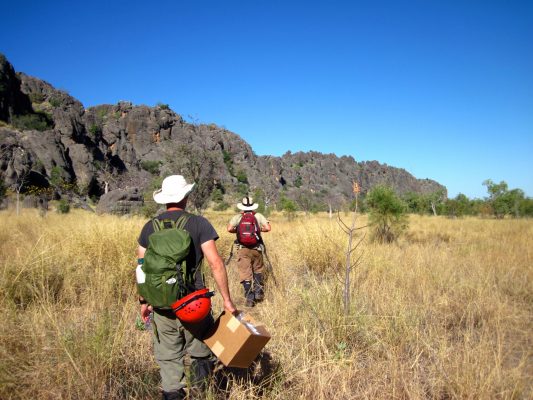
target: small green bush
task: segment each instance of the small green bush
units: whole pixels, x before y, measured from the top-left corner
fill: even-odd
[[[245,184],[249,183],[248,182],[247,175],[245,171],[243,170],[239,170],[237,173],[236,177],[238,181],[239,182]]]
[[[57,212],[61,214],[66,214],[70,212],[70,205],[69,203],[66,199],[62,199],[58,201]]]
[[[373,239],[381,243],[389,243],[394,242],[407,227],[407,206],[396,194],[392,188],[385,186],[376,186],[367,194],[366,203],[369,209],[369,222],[373,229]]]
[[[102,120],[106,117],[108,112],[107,108],[100,108],[97,112],[97,114],[98,118]]]
[[[49,182],[54,186],[58,187],[64,183],[63,175],[64,169],[59,166],[55,166],[51,169]]]
[[[61,104],[61,100],[55,97],[51,97],[53,98],[50,98],[49,103],[55,108],[60,107],[62,103]]]
[[[153,175],[158,175],[160,172],[161,162],[159,161],[150,160],[146,160],[141,162],[141,168],[147,171]]]
[[[94,135],[100,134],[102,131],[101,127],[96,124],[92,124],[89,128],[89,132]]]
[[[227,151],[226,150],[222,150],[224,164],[225,164],[227,168],[229,173],[232,175],[234,174],[233,166],[233,162],[231,154]]]
[[[29,96],[31,102],[34,103],[38,104],[42,103],[45,99],[45,98],[44,94],[40,93],[30,93]]]
[[[158,104],[157,102],[157,107],[159,107],[161,109],[165,110],[169,110],[170,108],[168,104],[166,104],[159,102]]]
[[[27,114],[14,116],[11,120],[11,125],[15,128],[19,130],[34,130],[43,131],[48,129],[52,127],[53,125],[51,117],[47,114],[42,112],[37,112],[32,114]]]

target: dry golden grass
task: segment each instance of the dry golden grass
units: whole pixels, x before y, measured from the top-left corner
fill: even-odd
[[[352,273],[352,305],[349,317],[343,316],[342,280],[347,239],[336,223],[325,215],[298,218],[290,223],[281,215],[271,216],[273,231],[264,235],[278,283],[270,279],[265,302],[251,310],[254,317],[266,324],[273,336],[259,362],[247,371],[223,369],[217,373],[218,391],[210,393],[212,398],[244,399],[527,399],[533,397],[533,269],[532,254],[533,224],[531,220],[447,219],[436,217],[410,217],[410,230],[396,245],[362,244],[362,261]],[[0,307],[3,320],[0,326],[0,399],[145,399],[158,398],[158,371],[152,357],[149,333],[134,329],[137,308],[133,273],[136,239],[144,219],[92,215],[78,210],[66,215],[50,213],[44,218],[27,209],[20,217],[8,212],[0,213]],[[224,231],[230,213],[207,214],[221,236],[218,249],[227,258],[233,237]],[[242,306],[240,287],[233,264],[228,267],[234,299]],[[220,311],[221,303],[218,295],[214,303],[215,312]],[[364,216],[357,225],[365,225]]]

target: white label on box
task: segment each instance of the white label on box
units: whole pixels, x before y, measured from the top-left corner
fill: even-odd
[[[227,323],[227,327],[233,334],[241,324],[236,318],[230,318],[230,319]]]
[[[211,349],[216,356],[220,356],[224,350],[224,346],[218,341],[217,340]]]

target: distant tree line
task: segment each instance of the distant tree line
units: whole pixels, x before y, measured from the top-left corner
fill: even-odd
[[[453,198],[447,198],[443,190],[425,194],[410,192],[400,195],[396,194],[392,189],[386,191],[387,195],[383,196],[384,186],[377,186],[364,195],[359,195],[358,211],[365,213],[377,208],[380,202],[375,200],[386,196],[389,200],[393,196],[394,207],[397,211],[401,209],[407,214],[432,215],[440,215],[455,218],[466,216],[497,217],[495,218],[514,217],[533,217],[533,198],[525,196],[524,190],[518,189],[509,189],[507,183],[503,181],[496,183],[489,179],[482,183],[487,187],[488,196],[482,199],[477,198],[471,199],[461,193]],[[294,216],[297,211],[308,213],[324,212],[331,211],[332,207],[337,211],[352,211],[355,206],[355,201],[342,203],[339,198],[324,192],[313,193],[304,190],[294,198],[290,198],[282,190],[277,196],[270,196],[270,210],[274,209],[286,212],[289,217]],[[260,189],[254,191],[253,195],[262,203],[265,195]],[[222,202],[222,195],[218,194],[213,200]],[[271,197],[275,197],[274,202]]]
[[[461,193],[453,198],[440,198],[434,194],[423,194],[409,193],[402,197],[406,203],[408,208],[408,212],[420,214],[428,214],[432,212],[429,205],[431,201],[435,201],[435,209],[437,214],[451,217],[478,216],[502,218],[507,217],[533,217],[533,198],[525,196],[524,190],[518,189],[509,189],[508,184],[504,181],[496,183],[489,179],[482,183],[487,188],[488,196],[482,199],[477,198],[471,199]]]

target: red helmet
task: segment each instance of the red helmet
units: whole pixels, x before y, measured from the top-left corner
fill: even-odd
[[[175,314],[181,321],[191,323],[197,323],[201,321],[209,314],[211,307],[211,302],[210,297],[214,296],[214,292],[209,292],[209,289],[205,288],[196,291],[178,300],[170,306]]]

